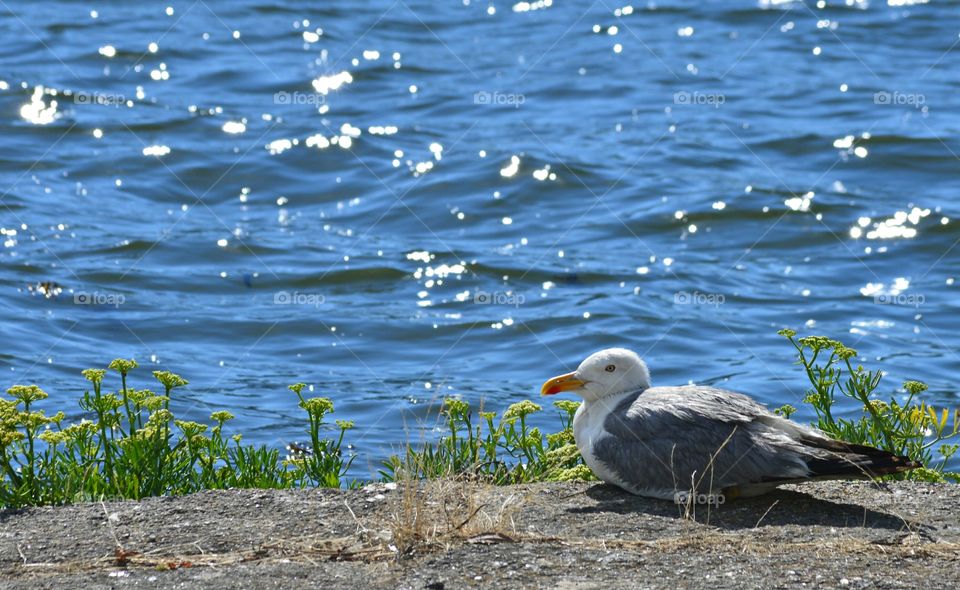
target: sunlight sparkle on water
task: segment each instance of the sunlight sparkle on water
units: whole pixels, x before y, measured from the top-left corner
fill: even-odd
[[[375,135],[392,135],[398,133],[398,127],[394,126],[369,126],[368,129],[368,133]]]
[[[245,123],[245,119],[240,121],[228,121],[223,124],[222,129],[225,133],[232,134],[240,134],[245,132],[247,128]]]
[[[878,239],[890,239],[899,238],[910,239],[917,236],[917,229],[908,225],[918,225],[922,219],[930,215],[932,210],[913,207],[909,213],[905,211],[898,211],[890,218],[874,224],[874,228],[866,232],[866,238],[871,240]],[[864,234],[864,229],[870,225],[871,221],[870,217],[862,217],[858,219],[858,224],[850,229],[851,238],[861,238]]]
[[[533,2],[519,2],[513,5],[512,10],[517,13],[533,11],[548,8],[552,6],[554,0],[538,0]]]
[[[433,169],[435,163],[431,161],[422,161],[424,162],[419,162],[414,165],[414,175],[418,176],[426,173]]]
[[[860,288],[860,292],[863,296],[870,297],[875,297],[879,295],[895,296],[900,294],[909,288],[910,282],[906,277],[897,277],[889,287],[882,283],[867,283],[864,287]]]
[[[842,149],[849,149],[853,144],[855,137],[852,135],[848,135],[844,137],[834,140],[833,145],[835,148]]]
[[[548,163],[544,168],[536,170],[531,174],[536,180],[540,181],[551,180],[551,181],[556,180],[557,174],[550,171],[551,167]]]
[[[436,256],[425,250],[423,251],[414,251],[407,254],[406,257],[409,260],[417,261],[426,263],[433,259]]]
[[[800,211],[805,212],[809,210],[811,202],[815,195],[811,190],[800,197],[793,197],[784,201],[785,205],[790,209],[794,211]]]
[[[150,78],[155,81],[169,80],[170,76],[169,72],[165,63],[161,62],[159,65],[159,69],[155,69],[150,71]]]
[[[349,123],[344,123],[340,129],[340,133],[349,137],[356,138],[360,136],[362,132],[360,128],[353,126]]]
[[[48,125],[61,116],[57,113],[58,101],[51,99],[48,106],[44,99],[44,94],[55,94],[55,91],[48,91],[42,86],[35,87],[31,98],[31,102],[23,105],[20,110],[20,116],[31,123],[37,125]]]
[[[271,155],[279,154],[292,148],[294,144],[290,139],[278,139],[269,143],[265,146]]]
[[[152,156],[159,157],[167,155],[171,152],[171,148],[165,145],[154,145],[143,148],[142,152],[144,156]]]
[[[505,167],[500,170],[501,176],[506,177],[512,177],[516,175],[519,170],[520,160],[519,156],[513,155],[515,156],[511,156],[511,160],[509,164]]]
[[[319,149],[324,149],[330,146],[331,142],[321,134],[316,134],[305,139],[305,145],[308,147],[315,147]]]
[[[323,95],[327,95],[330,91],[340,89],[343,85],[353,83],[353,76],[347,71],[341,71],[339,73],[327,76],[321,76],[311,82],[316,91]]]

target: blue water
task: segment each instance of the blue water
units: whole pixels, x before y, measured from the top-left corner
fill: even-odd
[[[438,400],[454,394],[496,409],[537,394],[540,383],[604,346],[630,346],[649,360],[655,384],[710,383],[746,392],[771,405],[800,404],[805,383],[778,328],[837,336],[860,351],[863,362],[886,371],[885,395],[907,378],[926,380],[933,403],[957,406],[959,214],[956,68],[960,65],[959,15],[951,5],[863,2],[662,1],[625,9],[609,2],[296,2],[290,1],[36,2],[0,1],[0,280],[3,384],[37,382],[51,394],[51,406],[74,401],[84,386],[78,371],[122,355],[140,361],[138,386],[147,385],[150,369],[172,369],[191,381],[175,398],[174,409],[185,418],[204,419],[213,409],[231,408],[247,440],[279,446],[303,436],[301,414],[286,384],[302,380],[336,402],[336,416],[359,424],[351,435],[358,477],[375,472],[380,459],[403,442],[433,437]]]

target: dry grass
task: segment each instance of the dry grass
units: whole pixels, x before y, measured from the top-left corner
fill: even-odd
[[[498,498],[491,486],[454,479],[411,481],[403,485],[399,504],[389,518],[388,526],[391,533],[391,544],[401,558],[428,551],[444,550],[458,543],[483,543],[514,542],[519,537],[513,516],[522,504],[518,496],[511,494],[504,499]]]

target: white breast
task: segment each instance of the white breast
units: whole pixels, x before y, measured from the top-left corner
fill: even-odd
[[[602,438],[611,435],[604,429],[604,422],[611,409],[617,406],[622,396],[609,396],[614,399],[604,400],[586,401],[578,408],[573,421],[573,430],[576,443],[586,464],[598,478],[605,482],[627,489],[626,485],[604,463],[597,459],[593,452],[594,445]]]

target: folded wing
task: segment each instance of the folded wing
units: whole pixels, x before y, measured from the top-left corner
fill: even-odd
[[[744,395],[711,387],[686,386],[652,388],[622,401],[606,418],[604,425],[609,435],[595,441],[593,455],[619,477],[626,487],[635,493],[668,498],[681,491],[711,491],[754,484],[776,484],[818,478],[849,478],[872,477],[906,470],[920,466],[908,459],[874,448],[833,440],[818,431],[781,418]]]

